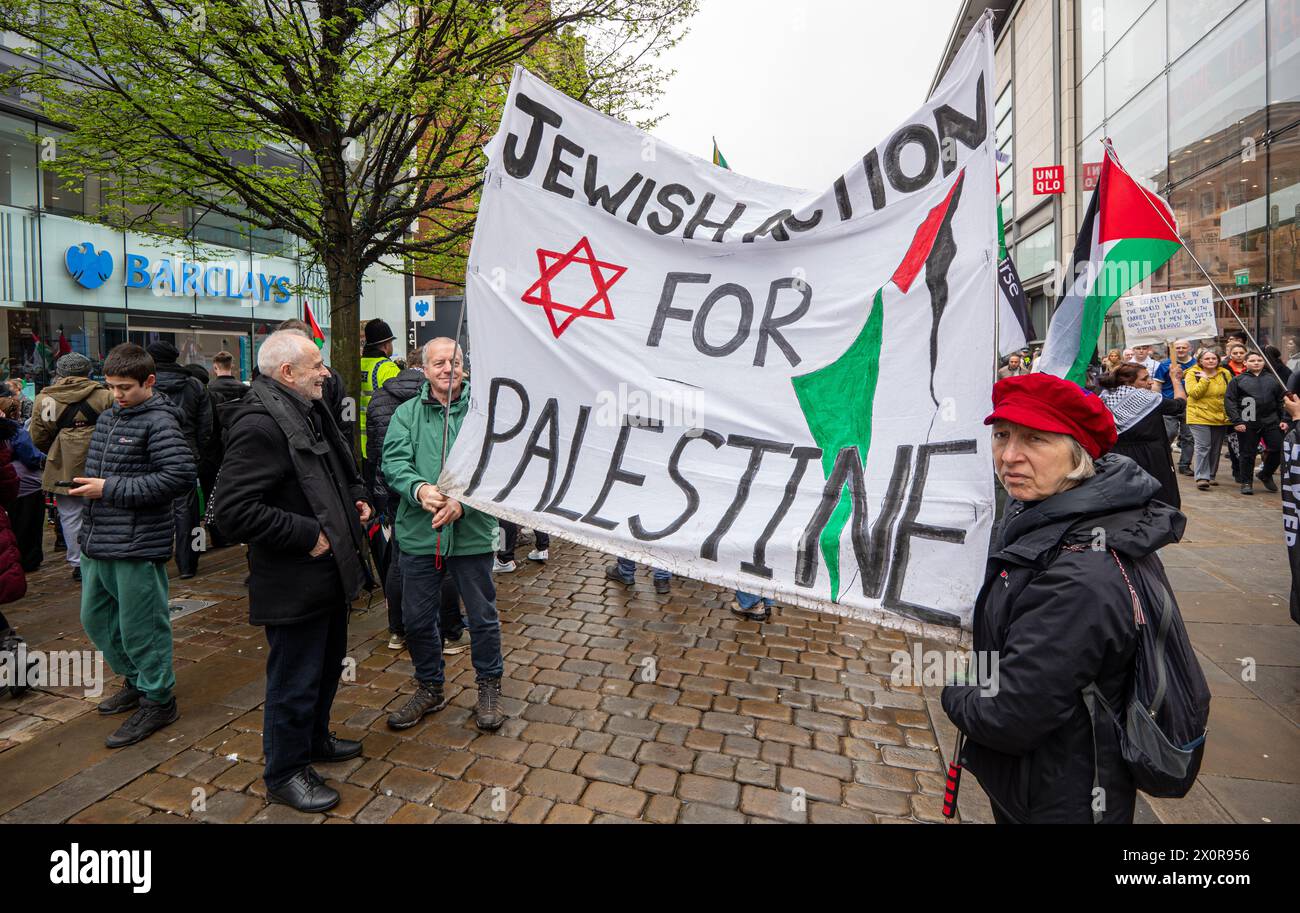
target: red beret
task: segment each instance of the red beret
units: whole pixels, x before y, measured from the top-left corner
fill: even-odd
[[[1095,459],[1109,451],[1116,443],[1117,433],[1112,414],[1099,398],[1069,381],[1043,372],[1004,378],[995,383],[992,396],[994,409],[983,421],[987,426],[1000,419],[1038,430],[1067,434],[1076,440]]]

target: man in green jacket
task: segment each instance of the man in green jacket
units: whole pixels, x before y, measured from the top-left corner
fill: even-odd
[[[506,718],[501,708],[501,677],[503,673],[500,626],[491,574],[498,527],[496,518],[465,506],[441,493],[436,484],[442,468],[445,426],[448,452],[455,441],[469,404],[469,387],[465,385],[461,351],[453,340],[439,337],[425,344],[423,370],[427,381],[418,393],[395,410],[383,442],[382,470],[390,488],[400,495],[394,527],[400,551],[406,643],[416,670],[417,690],[403,707],[387,717],[390,728],[405,730],[446,705],[442,640],[439,624],[441,590],[444,574],[450,574],[465,604],[478,692],[475,724],[484,731],[498,730]]]

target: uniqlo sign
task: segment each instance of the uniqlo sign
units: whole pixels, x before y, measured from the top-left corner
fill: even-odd
[[[1032,172],[1033,182],[1033,194],[1038,195],[1043,195],[1063,193],[1064,189],[1064,165],[1054,165],[1045,167],[1035,167]]]
[[[1083,190],[1088,191],[1095,189],[1098,185],[1102,164],[1101,162],[1083,163]]]

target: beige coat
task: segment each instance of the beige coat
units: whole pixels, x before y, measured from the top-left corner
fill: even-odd
[[[53,483],[60,481],[70,481],[76,477],[84,476],[86,459],[95,423],[79,412],[71,426],[59,432],[57,425],[65,410],[84,400],[97,413],[110,409],[114,401],[111,392],[100,383],[85,377],[76,376],[59,379],[53,384],[42,389],[35,399],[30,431],[34,444],[48,455],[42,481],[43,490],[55,493],[66,493],[67,489],[57,489]]]

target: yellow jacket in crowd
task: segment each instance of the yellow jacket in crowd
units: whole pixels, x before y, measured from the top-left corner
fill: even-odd
[[[1186,420],[1189,425],[1221,426],[1230,424],[1224,405],[1225,393],[1232,374],[1220,365],[1213,374],[1206,375],[1201,367],[1195,365],[1185,373],[1184,382],[1187,395],[1187,405]]]

